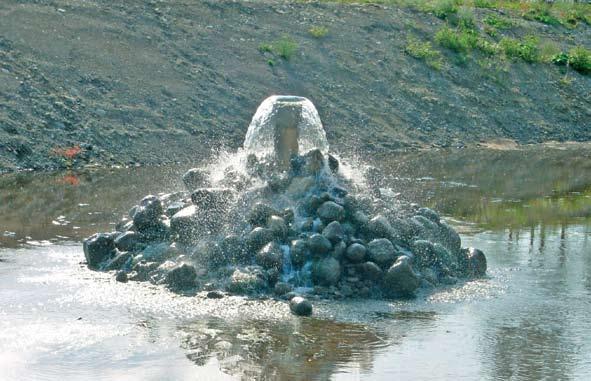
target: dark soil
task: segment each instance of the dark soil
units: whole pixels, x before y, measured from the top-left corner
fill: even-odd
[[[272,94],[296,94],[310,98],[318,108],[331,144],[339,150],[380,154],[429,146],[457,146],[499,138],[511,139],[521,143],[591,139],[591,77],[572,72],[566,84],[560,68],[547,64],[508,63],[507,70],[485,69],[474,60],[454,63],[453,53],[446,52],[449,63],[440,72],[403,53],[408,35],[431,36],[443,22],[432,15],[394,7],[270,1],[212,1],[3,0],[0,4],[0,171],[28,168],[41,169],[89,164],[156,164],[196,160],[221,147],[239,148],[251,117],[260,101]],[[583,25],[574,30],[531,22],[539,36],[588,46],[591,26]],[[274,42],[286,35],[300,46],[289,60],[259,50],[260,44]],[[307,31],[313,26],[326,26],[329,34],[317,39]]]

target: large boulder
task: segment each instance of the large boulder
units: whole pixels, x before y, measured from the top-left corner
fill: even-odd
[[[124,253],[120,253],[116,256],[107,262],[104,269],[108,271],[113,270],[118,270],[131,265],[132,259],[132,254],[127,252],[122,252]]]
[[[481,250],[474,248],[469,248],[467,251],[467,258],[469,275],[474,276],[481,276],[485,275],[487,268],[487,262],[486,258],[484,254]]]
[[[322,234],[323,235],[334,244],[335,244],[344,239],[344,233],[343,229],[341,225],[338,221],[334,221],[330,223],[323,229]]]
[[[326,201],[318,208],[317,213],[321,220],[325,223],[329,223],[333,221],[340,221],[344,220],[345,216],[345,209],[340,205],[332,201]]]
[[[378,238],[380,239],[375,239],[369,242],[367,246],[368,255],[370,260],[383,267],[389,266],[393,263],[396,258],[396,251],[391,241],[387,239],[383,238]]]
[[[256,261],[258,265],[265,269],[272,269],[270,268],[280,269],[282,268],[283,258],[283,253],[280,245],[274,242],[270,242],[263,247],[258,252],[256,256]]]
[[[144,245],[141,241],[141,236],[136,232],[131,231],[127,231],[117,236],[114,240],[114,243],[116,248],[121,251],[133,251],[137,250],[142,249]]]
[[[283,240],[287,237],[288,233],[288,226],[283,218],[275,215],[268,217],[266,227],[272,231],[276,239]]]
[[[289,304],[291,312],[296,315],[301,316],[311,316],[313,309],[312,304],[307,300],[300,296],[296,296],[291,299]]]
[[[192,168],[187,171],[182,177],[183,182],[185,185],[188,191],[192,192],[194,190],[198,188],[204,187],[208,187],[210,185],[209,180],[209,174],[205,170],[197,168]]]
[[[277,216],[281,214],[279,211],[268,205],[260,202],[254,205],[251,209],[247,216],[247,222],[249,223],[254,227],[261,227],[265,225],[271,216]]]
[[[305,262],[309,259],[310,255],[310,251],[308,245],[306,241],[302,239],[292,240],[290,249],[291,257],[292,262],[295,266],[300,267],[305,264]]]
[[[354,263],[359,263],[364,261],[366,254],[367,250],[365,246],[363,244],[359,243],[352,243],[347,249],[346,254],[346,258],[350,261]]]
[[[419,276],[413,270],[410,259],[406,256],[400,256],[384,275],[382,285],[382,290],[387,297],[409,296],[413,294],[420,284]]]
[[[222,211],[227,209],[228,203],[232,200],[233,196],[232,190],[225,188],[198,188],[193,191],[191,195],[191,199],[194,205],[195,205],[200,209],[206,211]]]
[[[235,270],[232,274],[226,287],[227,291],[237,294],[249,294],[261,292],[267,285],[265,274],[259,266],[250,266],[245,268]]]
[[[86,239],[83,243],[83,249],[87,263],[89,268],[98,268],[100,264],[115,256],[116,252],[113,235],[105,233],[97,233]]]
[[[158,197],[153,195],[150,195],[143,198],[140,203],[135,209],[132,216],[134,225],[140,233],[146,232],[158,225],[160,218],[163,213],[162,203]]]
[[[332,250],[332,245],[330,241],[325,236],[316,233],[309,237],[307,243],[308,247],[312,253],[312,254],[317,255],[322,255],[327,253]]]
[[[437,264],[437,257],[436,250],[433,243],[429,241],[423,240],[418,240],[413,242],[411,249],[414,256],[413,259],[414,264],[419,268],[422,268],[435,265]]]
[[[193,243],[197,240],[200,229],[199,213],[197,209],[194,205],[191,205],[174,214],[170,220],[171,235],[176,238],[179,242],[189,244]]]
[[[243,239],[236,235],[231,234],[223,238],[219,245],[222,253],[224,257],[226,257],[228,262],[233,263],[238,263],[246,261],[247,255],[246,245]]]
[[[382,270],[376,263],[369,261],[364,263],[360,266],[360,267],[362,274],[364,278],[372,281],[376,281],[380,279],[383,275],[383,271]]]
[[[391,238],[393,231],[392,227],[390,223],[387,218],[381,215],[377,215],[368,221],[366,227],[367,232],[370,237],[375,238]]]
[[[176,290],[180,290],[189,289],[195,287],[196,283],[197,273],[195,267],[191,265],[187,264],[180,264],[182,265],[173,268],[166,276],[166,284],[172,289]]]
[[[341,276],[341,267],[339,261],[332,257],[327,257],[319,260],[313,264],[312,269],[312,278],[314,283],[318,285],[325,286],[332,286],[337,284]]]
[[[266,228],[256,227],[247,235],[245,240],[247,248],[252,252],[255,252],[273,240],[275,236],[272,230]]]

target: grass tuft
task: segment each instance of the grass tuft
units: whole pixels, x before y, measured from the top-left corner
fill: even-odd
[[[409,37],[405,48],[405,52],[412,57],[417,59],[422,60],[429,66],[439,71],[443,66],[443,58],[441,53],[433,48],[430,42],[420,42],[417,38],[413,37]]]
[[[321,38],[325,37],[328,33],[328,28],[327,28],[323,26],[313,26],[308,30],[309,34],[313,36],[315,38]]]

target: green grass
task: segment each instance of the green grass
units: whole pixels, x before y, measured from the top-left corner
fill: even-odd
[[[520,40],[508,37],[505,37],[498,43],[502,50],[508,58],[521,59],[526,62],[531,63],[540,61],[540,54],[538,44],[539,42],[537,38],[533,36],[526,36],[524,39]]]
[[[561,20],[556,17],[551,11],[551,5],[544,3],[533,3],[533,5],[526,11],[521,15],[526,19],[538,21],[545,24],[554,25],[560,25],[562,24]]]
[[[445,26],[435,34],[435,41],[443,47],[459,53],[467,53],[477,46],[478,38],[476,34],[466,31],[453,29],[447,26]]]
[[[328,33],[328,28],[327,28],[323,26],[313,26],[308,30],[309,34],[313,36],[315,38],[321,38],[325,37]]]
[[[420,42],[417,38],[413,37],[409,37],[405,48],[405,52],[412,57],[417,59],[422,60],[429,66],[439,71],[443,66],[443,57],[441,53],[433,48],[430,42]]]
[[[512,27],[513,25],[512,21],[506,17],[498,16],[494,14],[490,14],[486,16],[485,16],[482,21],[487,25],[488,25],[497,29],[508,29]]]
[[[552,58],[552,62],[558,65],[567,65],[571,67],[582,74],[591,74],[591,50],[587,49],[582,46],[578,46],[573,48],[567,53],[562,52],[557,54]]]
[[[299,47],[297,43],[291,38],[287,36],[285,36],[280,39],[271,43],[261,43],[257,49],[262,53],[270,53],[275,55],[288,61],[292,58],[297,51]],[[274,65],[268,63],[272,66]]]

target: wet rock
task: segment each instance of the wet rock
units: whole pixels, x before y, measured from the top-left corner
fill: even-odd
[[[157,220],[153,225],[145,227],[140,233],[140,238],[142,242],[151,242],[168,240],[170,236],[171,232],[170,225],[170,220],[163,216],[164,218]]]
[[[308,316],[312,315],[313,309],[312,304],[307,300],[300,296],[296,296],[291,299],[289,303],[290,309],[292,313],[298,316]]]
[[[323,169],[324,165],[324,157],[322,153],[318,148],[314,150],[310,151],[304,155],[305,164],[301,170],[303,174],[310,175],[315,175],[319,173]]]
[[[220,291],[218,290],[214,290],[210,291],[206,294],[207,298],[212,299],[220,299],[224,298],[224,294]]]
[[[419,286],[420,282],[419,278],[412,268],[410,258],[401,255],[397,260],[388,270],[384,275],[382,286],[385,295],[389,297],[406,296],[412,295]]]
[[[97,233],[86,239],[83,244],[83,249],[87,263],[89,268],[98,268],[101,263],[113,257],[116,253],[113,235],[105,233]]]
[[[148,280],[150,274],[157,269],[161,264],[157,262],[148,262],[143,260],[136,263],[132,268],[135,274],[132,277],[130,273],[129,279],[136,281],[144,281]]]
[[[313,215],[315,214],[322,203],[321,199],[316,195],[308,195],[304,200],[301,207],[305,213],[310,214],[308,215]]]
[[[352,221],[359,227],[363,229],[366,229],[369,222],[369,219],[365,213],[361,211],[355,211],[352,217]]]
[[[437,224],[440,222],[440,216],[433,210],[429,208],[424,207],[420,207],[416,213],[416,214],[424,217],[428,219]]]
[[[124,232],[130,230],[130,229],[133,225],[133,222],[130,218],[124,217],[116,224],[115,229],[118,232]]]
[[[274,294],[278,296],[282,296],[287,294],[292,291],[292,287],[291,284],[283,282],[277,282],[274,287]]]
[[[181,201],[176,201],[168,205],[165,212],[166,216],[171,217],[186,207],[185,203]]]
[[[124,271],[118,271],[116,275],[115,280],[118,282],[124,283],[128,282],[128,274]]]
[[[196,168],[192,168],[187,171],[182,177],[183,182],[188,190],[191,192],[196,189],[202,187],[207,187],[210,185],[209,180],[209,174],[204,170]]]
[[[439,230],[439,226],[434,222],[423,216],[417,215],[408,220],[412,225],[413,235],[420,239],[425,240],[432,240],[436,238]]]
[[[452,227],[445,223],[441,221],[439,228],[439,242],[448,249],[451,253],[456,254],[460,253],[461,247],[461,239],[459,235]]]
[[[283,260],[283,253],[280,246],[276,242],[272,242],[267,244],[262,248],[258,252],[256,256],[256,261],[258,265],[265,269],[275,268],[276,269],[281,269]]]
[[[310,176],[305,177],[294,177],[291,181],[285,192],[286,196],[287,196],[293,199],[297,199],[302,197],[307,194],[310,190],[315,184],[315,178]]]
[[[352,243],[347,249],[346,254],[346,258],[350,261],[354,263],[358,263],[362,262],[365,258],[367,250],[365,246],[359,243]]]
[[[256,203],[252,208],[249,213],[247,217],[247,222],[254,227],[261,227],[265,225],[271,216],[276,216],[281,214],[280,212],[270,206],[263,203]]]
[[[281,211],[281,216],[284,220],[286,224],[290,224],[294,222],[295,214],[294,215],[294,210],[290,208],[285,208],[285,209]]]
[[[420,268],[431,266],[436,264],[437,260],[436,252],[434,245],[430,241],[422,240],[418,240],[413,243],[411,248],[414,256],[412,261]]]
[[[199,229],[199,217],[197,208],[193,205],[191,205],[174,214],[170,220],[171,234],[174,237],[180,242],[189,244],[195,242]]]
[[[338,172],[339,166],[339,162],[337,158],[330,154],[328,156],[328,166],[332,173],[334,173]]]
[[[109,261],[105,266],[105,270],[109,271],[112,270],[116,270],[121,269],[126,266],[131,264],[132,258],[133,258],[131,253],[125,252],[119,254]]]
[[[284,240],[287,236],[288,232],[288,227],[283,218],[278,216],[273,215],[268,218],[267,222],[266,227],[272,231],[274,235],[274,237],[280,240]]]
[[[438,243],[433,244],[435,259],[435,263],[437,267],[442,268],[446,268],[455,267],[456,265],[455,261],[450,252],[442,245]]]
[[[313,255],[322,255],[327,253],[332,250],[332,245],[330,241],[324,236],[316,233],[309,237],[308,242],[307,240],[307,245]]]
[[[143,233],[158,225],[161,216],[163,212],[163,208],[161,202],[157,196],[150,195],[143,198],[137,207],[133,216],[133,222],[138,231]]]
[[[194,205],[195,205],[201,210],[211,212],[221,212],[227,210],[229,202],[233,199],[233,193],[230,189],[222,188],[200,188],[193,191],[191,195],[191,199]]]
[[[196,283],[197,273],[195,267],[191,265],[187,264],[181,264],[181,265],[172,269],[166,276],[166,284],[172,289],[178,290],[189,289],[195,287]]]
[[[263,271],[259,267],[253,266],[235,270],[230,277],[230,281],[226,288],[230,292],[238,294],[248,294],[257,293],[263,290],[266,286],[266,280]]]
[[[312,278],[315,284],[323,286],[331,286],[337,284],[341,276],[341,267],[339,261],[332,257],[327,257],[319,260],[313,264],[312,269]]]
[[[343,241],[340,241],[334,245],[333,252],[333,257],[337,259],[337,260],[341,260],[346,253],[347,248],[347,244]]]
[[[393,231],[392,227],[390,223],[387,218],[381,215],[377,215],[368,221],[366,227],[369,236],[373,238],[391,238]]]
[[[396,251],[392,243],[388,239],[382,238],[371,240],[367,246],[368,256],[372,261],[381,266],[389,266],[396,258]]]
[[[256,227],[247,235],[246,240],[246,245],[248,249],[252,252],[256,252],[268,243],[274,239],[274,232],[267,228]]]
[[[292,241],[290,249],[292,264],[300,268],[306,262],[309,257],[309,250],[306,240],[299,239]]]
[[[469,268],[470,275],[475,276],[481,276],[485,275],[487,268],[487,262],[486,258],[484,254],[481,250],[474,248],[469,248],[467,253]]]
[[[177,250],[171,247],[168,243],[164,242],[165,243],[160,243],[152,245],[147,246],[142,252],[143,259],[148,261],[163,262],[167,259],[179,254]]]
[[[376,281],[380,279],[383,275],[383,271],[382,270],[376,263],[368,261],[368,262],[363,263],[361,266],[361,271],[363,275],[364,278],[372,281]]]
[[[341,225],[338,221],[334,221],[330,223],[323,229],[322,234],[324,236],[330,241],[334,244],[338,243],[344,239],[344,233],[343,229]]]
[[[128,231],[124,233],[117,236],[114,241],[114,244],[117,249],[121,251],[132,251],[136,250],[141,249],[145,246],[140,240],[140,236],[137,232]]]
[[[340,205],[332,201],[326,201],[318,208],[317,213],[318,215],[324,223],[328,223],[334,221],[340,221],[344,220],[345,214],[345,209]]]
[[[228,258],[228,261],[236,263],[245,261],[247,256],[246,244],[239,236],[235,235],[229,235],[224,237],[220,243],[220,248],[224,256]]]

